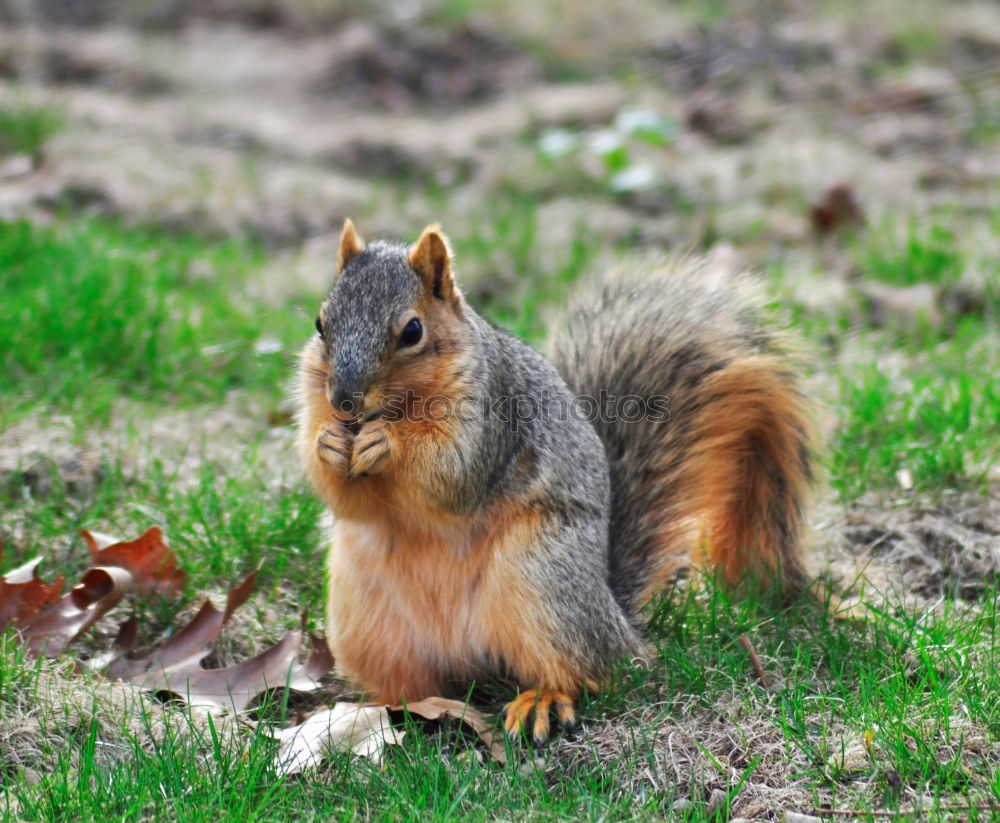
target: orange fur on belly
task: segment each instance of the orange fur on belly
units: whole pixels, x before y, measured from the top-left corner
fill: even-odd
[[[489,520],[495,526],[488,531],[439,523],[415,529],[410,517],[399,519],[390,514],[364,522],[341,519],[333,525],[328,561],[327,631],[339,669],[382,700],[393,703],[404,697],[412,700],[444,692],[453,678],[467,681],[495,668],[503,652],[502,641],[486,629],[496,625],[497,615],[509,613],[512,602],[531,600],[534,608],[541,600],[516,581],[511,581],[503,568],[510,562],[497,547],[518,531],[517,543],[524,546],[525,531],[539,528],[536,514],[512,509]]]

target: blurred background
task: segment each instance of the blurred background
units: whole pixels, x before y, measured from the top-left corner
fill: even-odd
[[[114,466],[125,480],[118,493],[150,498],[151,466],[171,465],[179,488],[254,447],[264,485],[281,493],[301,482],[290,449],[289,376],[331,278],[339,227],[349,214],[365,237],[413,239],[427,222],[440,221],[454,243],[462,288],[489,317],[538,344],[576,282],[634,254],[702,253],[723,270],[748,267],[764,274],[779,317],[803,331],[811,353],[810,389],[822,403],[832,501],[876,500],[880,526],[900,507],[908,524],[929,505],[971,532],[959,542],[989,546],[998,528],[998,266],[1000,247],[1000,4],[984,0],[760,1],[412,0],[395,3],[270,0],[0,0],[0,466],[16,490],[33,477],[84,478],[75,518],[151,519],[118,501],[95,511],[91,487]],[[46,528],[17,510],[7,518],[26,551]],[[852,525],[842,506],[829,515],[856,545],[872,543],[871,524]],[[912,539],[947,568],[951,537]],[[983,548],[985,569],[1000,561]],[[61,514],[48,530],[63,533]]]
[[[615,249],[732,250],[754,267],[777,267],[797,296],[811,305],[832,308],[859,271],[888,282],[941,284],[941,268],[968,288],[952,298],[963,305],[977,302],[976,268],[997,257],[995,206],[1000,159],[1000,10],[994,2],[930,0],[863,2],[684,2],[560,0],[409,0],[397,3],[297,0],[5,0],[0,5],[1,150],[3,154],[1,214],[41,218],[61,209],[204,235],[254,238],[298,281],[317,290],[328,283],[331,237],[348,213],[366,234],[411,237],[429,220],[440,220],[455,240],[464,277],[475,295],[524,321],[523,288],[550,288]],[[864,227],[870,239],[847,255],[842,237]]]

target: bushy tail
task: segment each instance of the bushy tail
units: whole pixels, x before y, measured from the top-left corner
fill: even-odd
[[[762,320],[762,306],[753,281],[745,276],[711,284],[706,271],[697,263],[677,262],[647,274],[617,276],[571,315],[567,329],[555,339],[555,360],[565,380],[577,395],[599,398],[604,412],[595,424],[608,452],[611,476],[611,584],[618,598],[634,615],[653,596],[671,584],[682,568],[707,562],[730,587],[749,581],[771,588],[777,586],[785,599],[792,597],[807,583],[801,541],[804,502],[813,473],[808,406],[800,390],[787,340]],[[627,397],[640,397],[647,413],[636,421],[635,402]]]

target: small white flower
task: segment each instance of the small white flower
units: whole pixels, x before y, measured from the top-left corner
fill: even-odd
[[[567,156],[579,146],[580,140],[576,134],[566,129],[548,129],[541,134],[538,139],[538,148],[545,155],[552,158]]]
[[[255,342],[254,347],[255,353],[259,356],[276,353],[282,351],[282,344],[277,339],[271,338],[263,338]]]
[[[590,148],[596,153],[601,156],[605,156],[618,150],[624,146],[622,135],[615,131],[610,129],[602,129],[592,134],[589,138],[588,143]]]
[[[627,167],[613,176],[610,181],[610,186],[614,192],[626,193],[648,188],[655,184],[658,176],[652,166],[645,164],[634,164]]]

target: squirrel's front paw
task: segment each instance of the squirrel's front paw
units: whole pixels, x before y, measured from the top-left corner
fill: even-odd
[[[384,469],[391,454],[391,446],[388,424],[381,420],[373,420],[363,426],[355,439],[353,451],[347,477],[351,479],[361,476],[374,474]]]
[[[348,475],[355,443],[355,436],[347,426],[341,422],[326,424],[317,439],[317,455],[329,468],[339,475]]]

